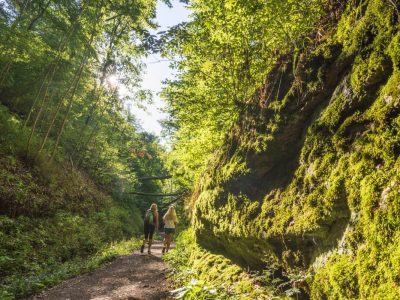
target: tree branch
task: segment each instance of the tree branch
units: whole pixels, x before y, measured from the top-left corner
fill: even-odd
[[[178,192],[163,194],[158,193],[154,193],[136,192],[128,192],[128,194],[131,194],[145,196],[158,196],[163,197],[176,196],[180,196],[185,193],[183,192],[185,191],[176,191]]]
[[[184,199],[183,196],[184,195],[181,195],[179,196],[175,198],[174,198],[168,202],[166,203],[162,203],[161,206],[163,208],[165,208],[171,205],[175,205],[178,201],[180,201]]]
[[[51,2],[52,1],[48,1],[43,8],[42,8],[40,4],[40,6],[41,10],[37,16],[33,18],[27,28],[28,31],[32,30],[34,25],[44,14],[49,6]]]
[[[160,176],[151,176],[138,178],[139,181],[154,180],[159,180],[168,179],[172,178],[172,175],[162,175]]]

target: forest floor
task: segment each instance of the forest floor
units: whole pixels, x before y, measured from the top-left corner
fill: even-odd
[[[141,300],[172,299],[169,292],[169,287],[166,278],[168,268],[165,263],[161,259],[162,242],[155,240],[152,250],[152,254],[147,254],[147,248],[142,255],[137,249],[133,254],[121,257],[109,263],[94,271],[66,281],[52,288],[30,298],[30,300],[48,299],[55,300],[108,300],[113,299],[136,300]]]

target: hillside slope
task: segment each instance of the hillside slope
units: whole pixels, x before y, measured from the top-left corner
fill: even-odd
[[[283,57],[268,77],[264,86],[251,98],[215,160],[203,176],[193,197],[193,225],[199,244],[208,249],[222,253],[243,266],[262,268],[278,261],[277,271],[282,270],[286,273],[301,274],[305,271],[311,275],[298,280],[303,291],[314,299],[397,299],[400,295],[399,279],[400,275],[400,210],[400,39],[398,6],[390,1],[370,0],[357,5],[350,3],[332,32],[318,45],[296,57]]]
[[[112,198],[104,187],[100,188],[93,179],[59,155],[59,161],[50,163],[39,157],[35,162],[24,156],[25,142],[30,129],[22,127],[20,118],[11,112],[4,106],[0,104],[0,200],[0,299],[8,299],[19,298],[87,270],[91,269],[121,253],[128,253],[138,246],[138,240],[131,238],[139,234],[142,225],[141,212],[133,203],[125,203],[116,197]],[[131,239],[119,245],[118,241]]]

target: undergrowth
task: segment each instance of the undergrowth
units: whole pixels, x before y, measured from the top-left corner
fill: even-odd
[[[171,267],[170,279],[176,287],[172,292],[176,299],[274,299],[288,299],[292,296],[296,297],[300,292],[296,286],[296,279],[293,275],[289,280],[283,280],[275,275],[278,269],[278,265],[268,265],[265,270],[256,272],[248,272],[222,255],[215,254],[208,251],[199,246],[196,242],[194,233],[192,229],[187,229],[179,234],[176,240],[176,248],[163,257]],[[302,276],[301,280],[305,280]]]
[[[39,261],[34,250],[29,251],[19,248],[19,257],[13,257],[13,252],[6,255],[0,254],[0,271],[3,279],[0,282],[0,299],[7,300],[18,298],[35,293],[43,289],[57,284],[64,280],[100,267],[104,263],[109,262],[120,256],[129,254],[139,247],[140,243],[139,239],[133,238],[128,240],[123,240],[119,242],[112,242],[99,248],[94,254],[87,256],[79,256],[67,261],[59,260],[59,258],[52,253],[47,257],[47,261]],[[12,269],[20,268],[22,272],[4,277],[3,274],[11,269],[6,267],[12,265]],[[26,256],[20,254],[23,250],[27,251]],[[67,247],[68,248],[68,241],[64,241]],[[30,236],[33,240],[37,237]],[[61,249],[64,251],[69,251],[66,249]],[[16,243],[21,242],[17,239]],[[42,251],[46,251],[45,247]],[[69,250],[72,250],[72,245]]]

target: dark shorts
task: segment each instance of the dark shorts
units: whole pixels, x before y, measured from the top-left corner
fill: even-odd
[[[175,232],[175,228],[164,228],[165,235],[166,234],[174,234]]]
[[[144,236],[146,237],[144,237],[147,241],[147,239],[152,240],[155,229],[155,226],[150,224],[144,224]]]

